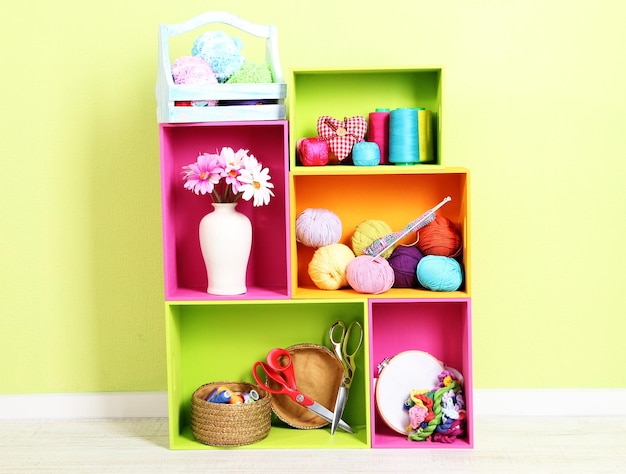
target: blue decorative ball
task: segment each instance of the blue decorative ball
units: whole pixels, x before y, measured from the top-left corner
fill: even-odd
[[[463,281],[463,277],[461,265],[454,258],[442,256],[428,255],[422,258],[418,263],[416,272],[419,283],[424,287],[433,291],[455,291],[459,289]]]
[[[245,58],[241,52],[243,45],[242,41],[238,38],[233,38],[221,31],[211,31],[203,34],[195,39],[192,49],[192,56],[198,56],[207,62],[211,67],[218,81],[222,83],[226,81],[237,71],[241,68],[245,61]]]

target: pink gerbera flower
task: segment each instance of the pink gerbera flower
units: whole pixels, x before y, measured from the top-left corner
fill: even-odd
[[[216,184],[218,184],[222,176],[223,170],[219,159],[219,155],[215,155],[204,153],[199,155],[196,162],[183,167],[183,172],[185,181],[184,188],[191,190],[197,194],[211,194]]]

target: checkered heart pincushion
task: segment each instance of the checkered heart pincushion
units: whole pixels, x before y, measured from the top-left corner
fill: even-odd
[[[367,130],[367,121],[365,117],[359,116],[354,116],[349,118],[345,118],[341,121],[329,116],[319,116],[317,123],[317,129],[318,137],[328,142],[331,158],[330,162],[337,164],[343,162],[351,152],[354,144],[363,140]]]

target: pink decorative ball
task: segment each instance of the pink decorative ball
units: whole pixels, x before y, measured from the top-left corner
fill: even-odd
[[[182,56],[174,61],[171,67],[173,80],[175,84],[194,84],[198,85],[211,84],[218,84],[217,79],[209,64],[201,58],[196,56]],[[202,101],[192,101],[192,104],[198,106],[213,106],[217,104],[218,100],[204,100]]]
[[[356,291],[360,293],[371,294],[379,294],[387,291],[394,285],[394,272],[387,260],[381,257],[373,258],[367,255],[361,255],[356,257],[347,265],[346,272],[346,278],[350,286]]]
[[[413,288],[421,286],[417,278],[416,272],[417,266],[423,255],[417,247],[413,246],[399,246],[394,249],[388,261],[394,272],[395,278],[394,287],[399,288]]]

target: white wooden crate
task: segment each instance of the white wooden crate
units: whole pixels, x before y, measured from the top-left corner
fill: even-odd
[[[156,87],[157,109],[157,119],[159,123],[209,122],[234,121],[277,120],[286,118],[285,100],[287,87],[284,81],[279,59],[276,28],[272,25],[260,25],[251,23],[232,14],[219,11],[213,11],[199,15],[181,24],[161,24],[159,30],[158,73]],[[170,37],[183,34],[212,23],[223,23],[239,29],[251,35],[266,39],[265,59],[275,82],[271,83],[192,85],[194,84],[174,84],[171,69],[169,45]],[[220,105],[203,107],[185,106],[177,106],[175,102],[202,101],[207,100],[230,101],[269,101],[273,103],[262,103],[258,105]]]

